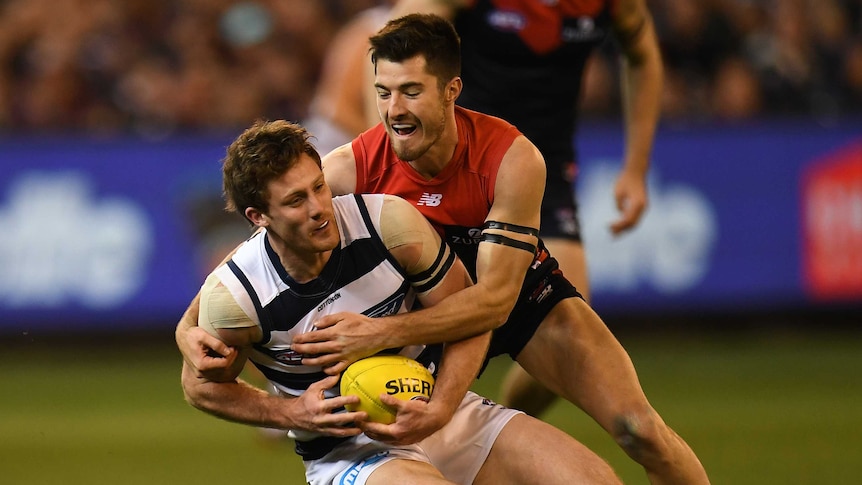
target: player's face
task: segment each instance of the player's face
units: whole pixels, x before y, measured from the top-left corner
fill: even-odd
[[[269,195],[267,212],[261,215],[262,223],[273,238],[279,240],[297,258],[315,257],[320,253],[332,250],[339,244],[340,238],[334,219],[331,192],[324,180],[323,173],[312,158],[303,154],[297,164],[278,178],[269,182],[268,187]]]
[[[413,161],[418,159],[440,140],[445,129],[446,109],[442,94],[438,88],[437,78],[425,70],[426,62],[423,56],[417,56],[400,63],[383,60],[378,60],[375,80],[378,110],[388,134],[393,149],[401,160]]]

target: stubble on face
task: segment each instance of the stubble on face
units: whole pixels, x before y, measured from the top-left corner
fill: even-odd
[[[437,120],[433,122],[424,122],[414,115],[410,114],[416,126],[416,130],[410,135],[406,139],[397,135],[391,125],[396,124],[401,120],[387,120],[387,130],[392,148],[400,160],[408,162],[414,161],[420,158],[439,142],[442,137],[444,131],[446,119],[446,111],[441,99]]]

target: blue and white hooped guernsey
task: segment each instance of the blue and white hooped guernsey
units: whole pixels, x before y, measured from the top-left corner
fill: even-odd
[[[297,283],[286,272],[267,240],[265,231],[261,231],[243,244],[228,263],[213,272],[231,293],[244,312],[262,328],[264,339],[255,346],[250,359],[279,391],[288,395],[299,396],[310,384],[326,377],[321,368],[301,365],[301,355],[288,349],[294,336],[312,330],[314,322],[323,315],[348,311],[375,317],[405,312],[414,305],[415,294],[399,264],[393,259],[379,235],[380,216],[384,195],[342,195],[333,199],[335,219],[342,242],[335,250],[318,278],[308,283]],[[426,346],[410,346],[392,351],[417,359]],[[337,387],[327,391],[327,397],[337,396]]]

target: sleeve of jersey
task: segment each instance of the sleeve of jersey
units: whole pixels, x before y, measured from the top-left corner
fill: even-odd
[[[239,306],[231,293],[221,282],[217,276],[211,274],[206,280],[201,290],[201,297],[199,317],[199,326],[214,336],[218,336],[217,329],[245,328],[257,325]]]

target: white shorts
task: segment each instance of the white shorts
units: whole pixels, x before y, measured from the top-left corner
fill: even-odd
[[[317,460],[304,461],[308,485],[364,485],[370,474],[383,464],[394,459],[406,459],[430,463],[438,469],[448,480],[465,485],[470,485],[486,459],[497,437],[510,419],[521,412],[503,407],[472,392],[468,392],[450,422],[431,436],[414,445],[396,447],[372,440],[363,434],[355,437],[333,449],[330,453]]]

